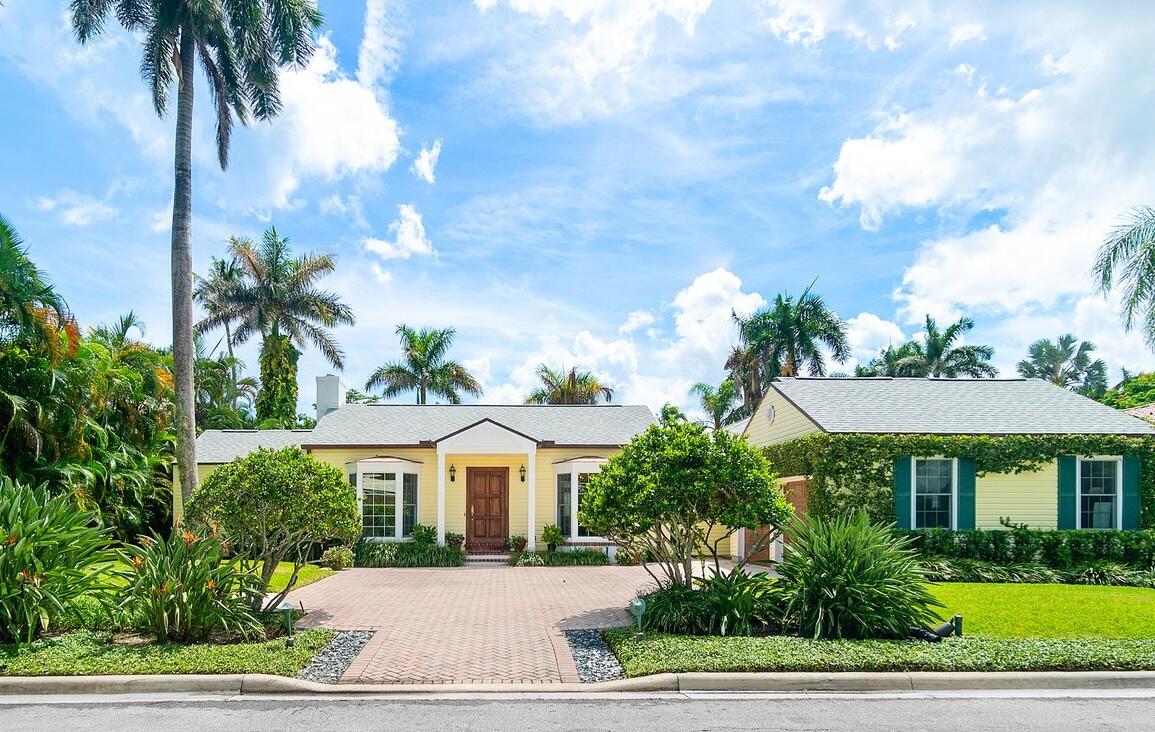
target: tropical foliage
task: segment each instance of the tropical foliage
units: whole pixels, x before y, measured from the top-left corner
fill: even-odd
[[[631,554],[651,557],[659,566],[666,584],[691,586],[693,557],[708,551],[716,570],[720,571],[719,546],[738,530],[780,526],[792,513],[762,454],[744,439],[725,430],[708,431],[694,423],[680,421],[653,425],[629,442],[592,477],[579,507],[579,522],[597,535],[606,537]],[[760,550],[771,537],[766,533],[748,549],[750,556]]]
[[[366,390],[371,391],[380,388],[385,398],[411,391],[416,392],[416,404],[426,404],[430,394],[446,399],[451,404],[461,404],[461,395],[481,396],[482,388],[477,379],[459,362],[446,358],[456,336],[456,330],[452,328],[441,329],[427,328],[415,329],[403,323],[395,327],[402,346],[402,360],[386,363],[375,370],[366,383]]]
[[[1061,387],[1071,389],[1081,394],[1095,398],[1100,396],[1107,390],[1107,374],[1105,362],[1100,359],[1092,360],[1091,354],[1095,349],[1095,345],[1087,341],[1079,341],[1073,334],[1063,334],[1055,341],[1041,338],[1030,345],[1027,358],[1017,363],[1017,370],[1022,377],[1043,379]]]
[[[187,518],[192,526],[203,532],[218,532],[230,542],[243,568],[255,570],[259,564],[259,593],[253,601],[253,610],[257,609],[278,565],[283,561],[292,562],[293,571],[285,587],[266,602],[266,608],[275,608],[294,586],[300,569],[308,559],[311,544],[332,544],[351,545],[361,533],[361,523],[355,493],[340,470],[317,460],[296,446],[277,450],[262,449],[220,467],[206,478],[188,505]]]
[[[1155,279],[1155,209],[1149,206],[1141,206],[1132,211],[1128,221],[1114,228],[1109,234],[1098,251],[1093,270],[1100,291],[1107,293],[1115,291],[1117,287],[1121,290],[1122,320],[1128,331],[1138,326],[1149,346],[1155,348],[1155,290],[1151,287]]]
[[[281,108],[277,76],[280,67],[306,64],[314,49],[313,32],[322,22],[313,0],[253,0],[249,2],[204,3],[191,0],[172,0],[162,3],[139,0],[105,0],[101,2],[73,1],[70,6],[71,23],[79,43],[86,44],[100,35],[111,17],[143,42],[140,72],[151,94],[154,109],[160,117],[166,114],[173,84],[177,84],[177,105],[174,189],[171,238],[172,274],[173,352],[175,383],[177,454],[185,502],[196,487],[194,351],[193,337],[192,204],[192,134],[196,63],[203,64],[215,113],[217,153],[221,169],[227,169],[233,119],[246,123],[250,115],[263,122],[276,116]]]
[[[1101,402],[1120,409],[1128,409],[1147,405],[1155,402],[1155,373],[1142,373],[1133,375],[1129,374],[1124,369],[1125,379],[1099,397]]]
[[[598,377],[589,372],[579,371],[572,366],[567,373],[564,368],[556,370],[545,364],[539,364],[536,373],[542,385],[534,390],[526,397],[526,404],[581,405],[593,405],[603,400],[607,402],[612,401],[613,389],[600,381]]]
[[[296,425],[297,385],[297,364],[301,349],[314,344],[333,366],[343,368],[344,354],[329,332],[332,327],[356,323],[351,310],[336,294],[318,288],[318,280],[334,270],[335,262],[329,254],[294,257],[287,237],[280,236],[274,226],[270,227],[257,245],[248,239],[230,238],[230,254],[239,262],[242,272],[232,283],[212,287],[213,303],[197,326],[199,333],[226,326],[231,328],[231,342],[239,345],[258,335],[262,340],[260,358],[261,389],[255,399],[256,419],[262,427],[290,428]]]
[[[940,329],[935,319],[928,315],[925,321],[923,340],[914,340],[909,343],[910,355],[899,361],[899,368],[909,371],[910,375],[935,378],[982,377],[995,377],[999,371],[988,363],[995,353],[992,347],[984,345],[960,345],[961,338],[974,327],[974,320],[964,316],[948,326],[945,330]]]
[[[716,388],[702,382],[694,384],[691,388],[691,394],[698,397],[700,406],[707,416],[709,424],[715,429],[719,429],[740,419],[737,414],[739,396],[733,381],[725,380]]]

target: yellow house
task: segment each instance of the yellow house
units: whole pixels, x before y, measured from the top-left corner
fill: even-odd
[[[1010,435],[1112,435],[1130,438],[1153,438],[1155,430],[1148,422],[1038,379],[815,378],[784,378],[773,381],[751,419],[735,427],[753,444],[764,447],[818,432],[841,434]],[[1106,455],[1058,455],[1035,471],[1015,474],[986,473],[970,459],[937,455],[914,455],[898,457],[893,467],[893,492],[896,524],[901,528],[1000,529],[1000,517],[1041,529],[1126,529],[1139,527],[1141,459],[1133,454]],[[806,486],[800,476],[797,500],[805,504]]]
[[[529,549],[537,546],[544,525],[557,524],[573,545],[606,545],[604,539],[592,535],[577,522],[577,506],[590,473],[597,473],[606,459],[655,421],[648,406],[569,406],[344,404],[345,386],[336,375],[317,377],[317,425],[311,430],[207,430],[197,439],[198,473],[202,480],[220,465],[263,447],[300,446],[318,459],[341,469],[356,489],[366,539],[386,541],[406,540],[417,523],[436,527],[439,543],[450,533],[464,534],[466,550],[472,553],[502,552],[509,536],[526,536]]]

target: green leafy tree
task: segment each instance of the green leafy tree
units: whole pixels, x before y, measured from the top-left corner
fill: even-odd
[[[959,342],[963,335],[973,329],[974,321],[968,317],[962,317],[944,330],[940,329],[935,319],[927,314],[925,323],[924,340],[914,340],[905,345],[911,354],[897,360],[896,367],[905,375],[936,378],[980,377],[994,377],[999,373],[989,362],[995,353],[992,347],[984,345],[960,345]]]
[[[1132,375],[1105,393],[1098,399],[1104,403],[1119,409],[1129,409],[1155,403],[1155,373],[1140,373]]]
[[[1099,249],[1093,269],[1093,275],[1101,292],[1110,293],[1120,285],[1123,322],[1128,332],[1138,325],[1149,347],[1155,348],[1155,237],[1155,209],[1149,206],[1140,206],[1132,211],[1128,220],[1111,231]]]
[[[1079,341],[1073,334],[1063,334],[1055,341],[1041,338],[1030,345],[1027,358],[1017,364],[1017,372],[1024,377],[1041,379],[1096,399],[1107,390],[1107,372],[1105,362],[1100,359],[1091,360],[1095,345],[1087,341]]]
[[[758,355],[753,347],[734,346],[724,365],[729,374],[729,380],[735,385],[741,404],[735,408],[734,419],[743,419],[752,415],[761,401],[764,394],[762,376],[760,372]]]
[[[362,532],[355,492],[339,469],[317,460],[296,446],[278,450],[262,449],[220,467],[208,476],[190,501],[186,518],[198,530],[217,531],[232,544],[244,568],[255,570],[259,563],[260,591],[252,607],[257,610],[278,564],[283,561],[292,561],[293,571],[285,588],[264,603],[266,609],[276,608],[296,583],[299,570],[308,561],[310,545],[324,543],[351,546]]]
[[[227,323],[236,323],[231,337],[238,345],[255,336],[263,338],[259,358],[261,387],[256,399],[256,418],[262,427],[292,428],[296,420],[297,390],[297,365],[301,349],[311,344],[336,368],[343,368],[344,354],[328,331],[335,326],[356,324],[353,313],[337,294],[318,288],[317,280],[334,271],[335,261],[329,254],[293,257],[287,237],[280,236],[274,227],[269,227],[258,246],[246,239],[231,238],[230,249],[244,271],[240,280],[217,295],[218,305],[197,324],[198,331],[204,332]]]
[[[909,342],[897,346],[889,345],[880,351],[879,355],[874,358],[864,366],[857,366],[855,370],[855,377],[901,377],[914,376],[919,367],[911,363],[911,357],[918,356],[913,344]]]
[[[738,420],[735,416],[735,412],[738,399],[737,389],[732,381],[725,380],[716,388],[702,382],[696,383],[691,388],[691,393],[699,398],[700,405],[714,429],[719,429]]]
[[[526,404],[579,405],[591,405],[599,403],[603,398],[607,402],[612,401],[613,389],[603,383],[591,372],[578,372],[574,366],[567,372],[564,368],[555,370],[544,364],[539,364],[536,373],[542,385],[531,392],[526,399]]]
[[[0,214],[0,343],[29,339],[50,347],[59,345],[60,326],[67,318],[65,303],[45,275],[30,258],[22,239],[10,222]]]
[[[313,32],[322,22],[313,0],[224,0],[220,2],[185,0],[72,0],[70,6],[71,23],[79,43],[86,44],[101,34],[111,17],[143,42],[140,72],[151,94],[154,109],[159,116],[166,115],[174,83],[177,101],[174,165],[175,172],[171,238],[173,341],[176,411],[177,458],[185,501],[196,487],[194,349],[193,339],[192,198],[192,149],[196,63],[203,65],[215,112],[217,156],[221,169],[226,169],[234,119],[245,123],[251,115],[261,121],[273,119],[281,109],[277,75],[280,67],[304,65],[314,51]]]
[[[367,391],[380,389],[386,398],[410,391],[416,392],[416,404],[426,404],[429,395],[442,397],[452,404],[461,404],[461,393],[477,396],[482,395],[482,387],[476,378],[459,362],[446,357],[455,339],[456,330],[452,328],[439,329],[431,328],[415,329],[402,323],[395,328],[402,346],[402,360],[387,363],[375,369],[365,385]]]
[[[791,295],[778,294],[771,305],[745,318],[734,315],[743,347],[750,350],[747,359],[752,359],[762,388],[774,378],[798,376],[804,369],[812,376],[826,375],[826,364],[822,349],[827,348],[836,362],[843,363],[851,356],[845,324],[832,309],[827,306],[823,298],[808,287],[797,300]]]
[[[704,549],[712,555],[716,571],[721,568],[718,546],[739,530],[781,526],[792,513],[762,453],[742,438],[725,430],[707,431],[700,425],[680,420],[651,426],[610,459],[591,479],[579,509],[580,522],[598,535],[606,537],[633,555],[653,557],[665,575],[664,582],[651,572],[658,583],[692,587],[692,560]],[[751,557],[771,539],[772,531],[764,531],[748,550]]]

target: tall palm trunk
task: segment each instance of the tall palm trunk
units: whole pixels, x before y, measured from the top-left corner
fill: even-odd
[[[192,298],[193,277],[191,247],[192,168],[191,154],[194,90],[195,39],[190,23],[186,22],[181,30],[177,123],[175,139],[175,178],[171,244],[171,268],[176,435],[176,460],[180,481],[182,505],[186,505],[198,485],[195,439],[194,346],[192,330],[193,317]]]
[[[231,381],[229,389],[231,396],[230,400],[232,409],[235,411],[237,408],[239,393],[237,388],[238,376],[230,325],[227,321],[224,325],[225,335],[225,339],[230,362],[230,373]]]

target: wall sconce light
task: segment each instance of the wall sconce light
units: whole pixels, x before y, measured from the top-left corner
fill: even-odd
[[[456,467],[452,464],[449,469],[450,482],[455,482],[456,476]]]
[[[524,483],[526,479],[526,475],[527,471],[524,464],[520,466],[519,471],[520,481]]]

